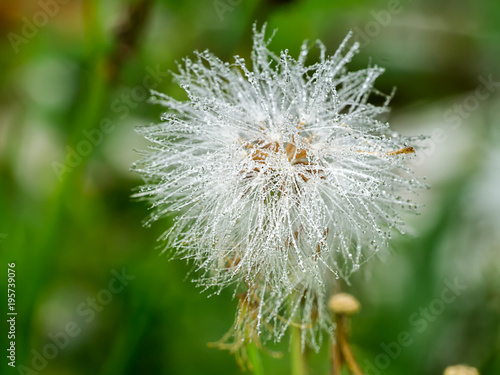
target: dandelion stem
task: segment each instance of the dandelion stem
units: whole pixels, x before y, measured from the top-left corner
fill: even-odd
[[[342,356],[339,345],[338,344],[338,334],[336,331],[336,337],[335,341],[331,340],[330,344],[331,348],[331,370],[330,374],[333,375],[339,375],[341,374],[342,364]]]
[[[291,346],[291,375],[307,375],[308,371],[307,370],[307,365],[304,354],[302,350],[301,341],[301,329],[298,327],[292,327]]]
[[[264,370],[259,352],[259,350],[255,343],[251,342],[250,341],[247,345],[246,349],[248,357],[248,360],[251,365],[251,370],[253,371],[254,375],[264,375]]]
[[[363,373],[356,361],[352,352],[348,341],[347,332],[347,326],[346,322],[348,317],[341,315],[337,315],[337,336],[338,342],[337,344],[340,349],[341,355],[348,367],[352,374],[357,375],[363,375]],[[338,374],[340,375],[340,371]]]
[[[333,311],[336,326],[335,333],[335,340],[330,342],[331,348],[331,375],[341,375],[343,365],[346,365],[352,374],[357,375],[363,375],[362,371],[355,359],[350,347],[348,337],[348,328],[350,316],[358,312],[360,308],[359,302],[351,295],[344,293],[337,293],[330,298],[329,307]]]

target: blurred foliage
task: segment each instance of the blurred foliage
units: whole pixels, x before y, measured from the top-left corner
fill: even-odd
[[[163,74],[195,49],[209,49],[228,61],[236,54],[248,58],[251,46],[251,26],[254,21],[279,29],[270,46],[297,53],[303,39],[321,39],[332,53],[350,29],[366,45],[350,66],[355,70],[370,62],[387,68],[377,87],[387,93],[397,86],[390,123],[403,134],[430,134],[429,148],[422,150],[414,165],[419,176],[426,176],[431,189],[421,192],[422,214],[411,220],[412,233],[394,238],[392,252],[371,263],[355,276],[347,289],[361,300],[364,310],[352,321],[352,342],[361,364],[377,363],[385,369],[373,370],[367,374],[440,374],[448,364],[465,363],[479,367],[483,374],[500,374],[500,193],[500,133],[498,124],[500,97],[497,86],[487,92],[480,77],[500,82],[500,1],[396,0],[397,12],[389,12],[395,1],[293,0],[193,1],[44,0],[0,3],[0,29],[4,37],[0,45],[0,232],[0,265],[6,269],[8,261],[17,263],[17,365],[32,367],[33,349],[40,353],[52,335],[63,331],[67,323],[74,320],[81,330],[40,373],[53,374],[239,374],[235,360],[226,352],[208,348],[206,343],[218,340],[231,326],[236,306],[230,292],[208,299],[185,278],[190,265],[161,256],[156,238],[169,226],[167,219],[147,229],[140,224],[148,212],[144,203],[131,201],[130,194],[140,182],[128,169],[146,143],[134,131],[135,126],[158,120],[161,109],[146,103],[143,79],[157,70],[157,89],[182,99],[183,92]],[[123,271],[136,277],[86,324],[77,308],[108,286],[113,270]],[[288,341],[269,348],[285,352],[284,359],[263,358],[268,374],[289,374]],[[71,162],[71,152],[81,145],[93,133],[97,143],[64,173],[53,166]],[[467,288],[435,314],[443,289],[456,279]],[[327,345],[319,354],[309,353],[312,374],[328,373]],[[398,352],[393,344],[402,332],[408,332],[413,340]],[[431,309],[422,331],[410,317],[422,318],[422,307]],[[393,347],[393,357],[385,367],[384,348]],[[20,373],[9,368],[3,356],[1,373]],[[7,294],[7,276],[0,279],[2,293]],[[476,87],[488,96],[474,101]],[[456,118],[456,105],[466,106],[465,112]],[[0,327],[3,338],[8,329],[4,320]],[[8,348],[4,337],[1,349]]]

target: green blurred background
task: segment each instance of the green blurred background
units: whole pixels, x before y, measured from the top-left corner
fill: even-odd
[[[184,96],[165,74],[182,57],[208,48],[227,61],[237,54],[247,58],[251,49],[251,23],[267,21],[270,29],[279,29],[270,48],[298,53],[301,41],[321,39],[332,54],[350,29],[364,47],[350,65],[353,70],[373,63],[387,68],[377,87],[387,93],[397,86],[389,121],[396,130],[408,135],[429,134],[427,144],[410,164],[432,189],[421,191],[417,200],[424,205],[419,216],[407,218],[412,228],[407,235],[394,238],[390,252],[369,264],[353,278],[349,290],[359,298],[364,309],[352,321],[352,346],[369,374],[441,374],[445,366],[462,362],[479,367],[483,374],[500,374],[500,86],[500,1],[416,1],[246,0],[26,1],[0,3],[0,62],[0,266],[1,314],[7,311],[7,262],[16,262],[16,370],[7,366],[7,324],[2,317],[0,373],[51,374],[239,374],[234,357],[206,344],[217,340],[231,327],[236,305],[229,292],[210,299],[185,278],[190,266],[160,255],[156,239],[170,224],[165,219],[146,229],[140,224],[149,211],[144,203],[131,200],[131,190],[141,182],[128,168],[139,157],[133,148],[144,149],[146,144],[133,128],[159,119],[161,108],[147,104],[145,84],[178,98]],[[283,359],[263,358],[267,374],[290,374],[287,340],[269,348],[284,352]],[[309,353],[312,374],[328,374],[327,345],[319,354]],[[106,292],[114,271],[134,276],[119,294]],[[45,362],[37,358],[56,334],[62,347]],[[451,282],[464,286],[452,302],[443,302],[442,294]],[[65,342],[61,333],[73,321],[78,333]],[[88,298],[105,299],[111,295],[112,300],[89,311]],[[398,340],[405,331],[410,337],[403,346]]]

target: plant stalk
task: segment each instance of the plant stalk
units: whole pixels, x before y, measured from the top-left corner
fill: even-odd
[[[246,350],[248,358],[248,360],[251,365],[251,369],[254,375],[264,375],[264,370],[261,358],[259,352],[259,350],[254,342],[249,342],[246,346]]]
[[[301,343],[301,329],[298,327],[292,327],[291,346],[291,375],[307,375],[308,373],[307,369],[307,365]]]

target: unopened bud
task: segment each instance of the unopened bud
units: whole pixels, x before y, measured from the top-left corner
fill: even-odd
[[[349,294],[345,293],[339,293],[332,296],[329,301],[328,305],[330,310],[337,314],[342,315],[346,315],[348,316],[356,314],[360,309],[360,302],[356,298]]]
[[[476,368],[468,366],[462,365],[457,365],[453,366],[450,366],[445,369],[444,374],[445,375],[480,375],[478,370]]]

